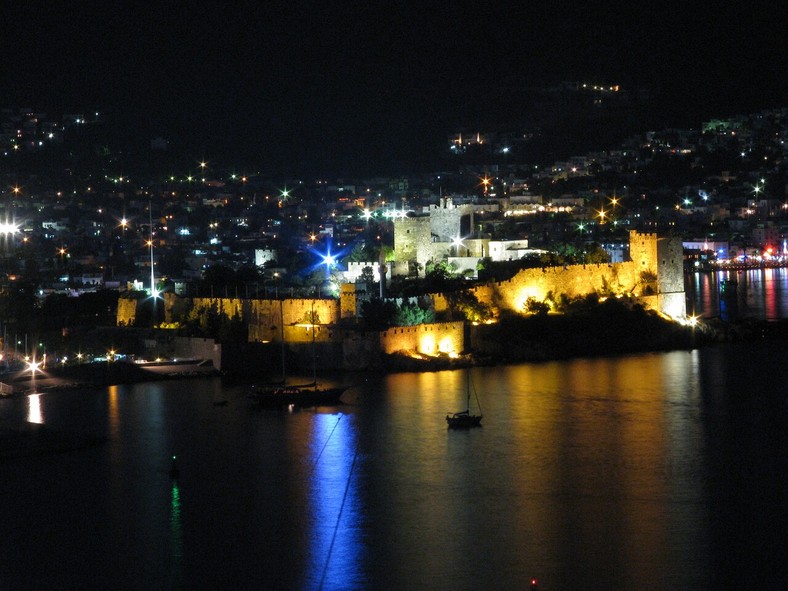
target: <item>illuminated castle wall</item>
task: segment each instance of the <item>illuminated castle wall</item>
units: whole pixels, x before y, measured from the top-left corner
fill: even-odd
[[[573,298],[594,293],[607,296],[624,295],[639,298],[645,307],[664,313],[674,318],[686,318],[686,310],[683,271],[683,254],[681,240],[677,238],[659,237],[655,234],[643,234],[633,231],[630,234],[630,251],[632,260],[621,263],[532,268],[522,270],[509,280],[500,282],[491,282],[471,289],[480,301],[501,309],[522,312],[526,301],[530,296],[541,302],[546,300],[549,294],[555,299],[562,294]],[[447,310],[447,302],[444,294],[435,294],[434,299],[436,312]]]
[[[645,306],[676,318],[684,318],[686,314],[683,269],[683,249],[681,240],[674,237],[660,237],[655,234],[630,231],[630,261],[605,265],[581,265],[522,270],[509,281],[489,284],[473,288],[479,300],[503,309],[522,311],[522,305],[529,296],[542,302],[550,292],[555,297],[561,295],[578,296],[596,292],[601,295],[627,295],[640,298]],[[463,252],[452,252],[452,239],[463,235],[463,228],[473,228],[474,207],[470,205],[455,206],[450,198],[443,198],[439,206],[431,206],[428,215],[395,219],[395,271],[409,261],[417,261],[423,269],[429,260],[439,261],[446,257],[485,257],[485,246],[468,239],[464,240]],[[435,296],[437,312],[445,309],[445,297],[439,294]]]
[[[387,354],[403,353],[413,357],[460,354],[464,349],[464,321],[455,322],[437,323],[403,327],[392,327],[386,331],[376,332],[348,331],[343,333],[342,349],[343,353],[343,368],[348,369],[374,369],[383,367],[382,355]]]
[[[457,354],[462,352],[463,347],[464,321],[426,324],[414,326],[392,327],[378,334],[381,353],[391,354],[403,351],[414,352],[431,356],[442,354]]]
[[[323,347],[339,347],[342,352],[342,369],[357,369],[376,368],[382,365],[381,355],[402,352],[427,356],[460,354],[464,349],[464,323],[460,321],[391,328],[387,330],[366,332],[340,326],[339,321],[342,310],[354,305],[353,292],[344,290],[340,300],[321,299],[250,300],[227,298],[195,298],[192,303],[195,309],[214,307],[230,318],[239,315],[248,325],[248,342],[280,342],[283,336],[287,345],[296,345],[314,342]],[[308,321],[314,317],[315,327]],[[172,303],[166,309],[172,310]]]
[[[310,324],[310,318],[317,325],[334,325],[338,323],[340,315],[340,304],[338,300],[328,299],[253,300],[226,298],[193,298],[193,308],[198,309],[214,306],[229,318],[239,315],[248,326],[250,342],[281,341],[282,326],[284,326],[286,341],[312,341],[312,334],[306,335],[303,327],[299,330],[293,329],[292,339],[288,339],[288,332],[296,325]],[[317,331],[315,340],[330,340],[327,331]]]
[[[464,322],[435,323],[408,327],[393,327],[383,332],[365,332],[339,323],[341,319],[352,320],[357,306],[355,289],[343,288],[340,299],[309,299],[253,300],[234,298],[196,298],[189,303],[193,309],[215,308],[229,318],[237,317],[248,325],[248,342],[279,342],[283,336],[286,343],[296,345],[314,342],[326,348],[341,352],[343,369],[379,368],[382,355],[403,351],[423,355],[454,354],[464,351]],[[594,293],[611,296],[624,295],[638,298],[647,307],[677,318],[686,318],[682,244],[679,238],[661,238],[654,234],[642,234],[632,231],[630,235],[630,261],[620,263],[524,269],[508,281],[492,282],[472,288],[478,300],[501,309],[521,312],[528,297],[544,302],[550,293],[555,300],[562,294],[573,297]],[[118,308],[118,325],[133,325],[136,311],[136,301],[121,299]],[[172,322],[174,308],[188,301],[167,292],[164,303],[166,322]],[[434,294],[433,299],[436,313],[447,309],[447,300],[444,294]]]

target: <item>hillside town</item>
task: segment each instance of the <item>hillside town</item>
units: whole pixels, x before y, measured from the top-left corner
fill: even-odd
[[[484,285],[510,280],[523,270],[588,266],[588,286],[564,294],[574,297],[611,290],[609,281],[594,286],[595,268],[633,261],[630,242],[647,235],[683,244],[671,271],[657,273],[657,247],[647,275],[620,282],[620,295],[651,296],[674,294],[672,305],[657,302],[650,308],[682,321],[686,318],[680,272],[729,264],[781,265],[788,254],[788,179],[786,175],[788,108],[703,122],[698,129],[666,129],[633,135],[617,146],[548,162],[528,162],[529,133],[458,132],[447,138],[441,171],[371,178],[277,178],[213,163],[208,155],[178,169],[166,139],[154,138],[141,156],[146,165],[133,170],[130,156],[95,141],[103,114],[50,116],[28,109],[3,109],[0,115],[0,213],[2,240],[0,295],[4,359],[31,356],[35,341],[65,365],[69,354],[59,342],[79,324],[169,328],[219,340],[263,343],[285,339],[283,325],[337,325],[352,318],[369,330],[458,319],[448,293],[471,289],[474,306],[465,306],[462,321],[483,322],[496,318],[498,296],[484,294]],[[310,316],[300,304],[275,314],[275,305],[251,322],[242,303],[219,305],[227,325],[237,316],[243,326],[208,329],[193,304],[221,300],[238,302],[296,300],[313,302]],[[554,289],[546,289],[503,307],[512,313],[556,309]],[[314,301],[335,300],[336,309],[316,319]],[[401,317],[380,315],[380,302],[390,301]],[[122,304],[152,297],[153,310]],[[449,352],[461,355],[466,346],[454,344]]]

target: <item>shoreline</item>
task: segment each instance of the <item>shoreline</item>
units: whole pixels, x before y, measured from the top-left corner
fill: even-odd
[[[536,363],[586,357],[595,358],[642,353],[697,349],[717,344],[761,340],[788,341],[788,320],[774,321],[744,321],[731,325],[712,320],[692,335],[698,337],[682,343],[686,346],[647,346],[665,344],[663,335],[654,335],[653,339],[641,339],[642,347],[622,349],[622,344],[626,345],[626,339],[620,342],[608,342],[606,346],[587,347],[582,353],[561,355],[547,355],[549,349],[533,349],[531,341],[511,342],[504,340],[510,348],[510,355],[492,357],[469,353],[456,357],[417,358],[402,354],[389,355],[384,360],[383,373],[444,371],[477,366],[492,366],[522,363]],[[100,445],[108,441],[108,436],[60,431],[41,424],[0,418],[0,461],[46,454],[70,452]],[[87,364],[80,367],[79,380],[56,374],[36,379],[36,392],[46,393],[78,388],[97,389],[112,385],[215,376],[220,372],[200,376],[188,375],[164,375],[147,372],[137,367],[107,367],[104,363],[93,367]],[[27,396],[34,393],[29,390],[16,392],[13,397]],[[563,331],[557,331],[559,339]]]
[[[664,322],[658,323],[651,322],[649,326],[632,326],[627,330],[621,330],[626,323],[610,323],[610,318],[600,318],[588,327],[581,328],[589,319],[579,318],[574,320],[559,316],[535,316],[486,327],[475,348],[454,358],[444,355],[433,357],[404,353],[384,354],[379,372],[386,373],[443,371],[478,366],[491,366],[558,361],[567,359],[604,357],[629,354],[694,349],[718,343],[760,340],[788,340],[788,320],[744,320],[734,323],[726,323],[716,318],[705,320],[695,329]],[[39,374],[35,381],[21,372],[0,377],[0,381],[12,386],[15,391],[6,398],[24,396],[37,392],[48,392],[75,389],[94,389],[117,385],[192,378],[225,376],[236,381],[239,375],[216,370],[202,373],[153,373],[131,363],[94,363],[55,369]],[[353,370],[345,370],[344,374],[353,374]]]

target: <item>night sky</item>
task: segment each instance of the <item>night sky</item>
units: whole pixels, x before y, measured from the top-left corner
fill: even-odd
[[[119,138],[144,142],[161,135],[195,159],[258,162],[292,171],[340,174],[344,171],[419,167],[441,148],[450,132],[463,128],[517,128],[528,120],[525,97],[532,88],[568,81],[586,81],[650,89],[649,116],[664,125],[697,126],[702,120],[786,105],[786,11],[784,2],[743,3],[719,8],[693,8],[686,3],[548,2],[307,2],[249,2],[4,2],[0,12],[1,31],[0,106],[28,106],[54,114],[98,109],[110,114]]]

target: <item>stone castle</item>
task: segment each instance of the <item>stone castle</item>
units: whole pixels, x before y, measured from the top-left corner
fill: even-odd
[[[523,312],[530,297],[539,302],[555,300],[562,295],[576,297],[595,293],[603,297],[625,297],[635,298],[646,308],[678,320],[686,318],[686,303],[684,287],[682,242],[679,238],[659,237],[655,234],[644,234],[632,231],[630,235],[630,261],[618,263],[577,265],[523,269],[507,281],[485,283],[471,288],[479,301],[501,310]],[[435,298],[435,310],[442,311],[446,306],[446,298],[439,293]]]
[[[352,320],[357,316],[363,291],[357,291],[356,284],[345,284],[338,299],[284,299],[194,298],[189,305],[195,309],[214,307],[229,318],[240,318],[248,328],[248,342],[253,343],[268,343],[284,341],[290,348],[314,343],[331,352],[322,358],[332,359],[332,367],[352,369],[378,366],[381,355],[405,351],[416,356],[457,355],[465,350],[463,322],[451,322],[405,327],[393,327],[375,334],[355,329]],[[578,265],[523,269],[509,280],[474,284],[469,288],[481,303],[489,304],[494,310],[523,313],[528,299],[550,303],[561,296],[576,297],[595,293],[602,297],[633,297],[645,307],[678,320],[686,319],[682,241],[678,238],[631,231],[629,241],[630,260],[618,263]],[[470,235],[474,222],[473,206],[453,206],[447,201],[431,208],[428,215],[400,219],[395,222],[395,271],[406,272],[413,260],[423,267],[428,261],[456,257],[476,261],[494,251],[507,252],[506,245],[497,244],[485,238],[465,239],[459,248],[455,236]],[[133,325],[135,309],[134,302],[121,300],[118,310],[118,325]],[[170,322],[179,298],[173,294],[165,294],[165,321]],[[436,313],[449,308],[445,294],[433,294],[429,296]]]
[[[644,306],[676,319],[684,319],[686,315],[683,269],[683,247],[679,237],[660,237],[656,235],[631,231],[629,241],[630,261],[600,265],[575,265],[523,270],[506,282],[492,282],[471,288],[479,301],[500,309],[521,312],[528,297],[543,301],[563,295],[572,297],[595,293],[604,296],[626,296],[638,298]],[[442,198],[439,205],[431,206],[424,214],[395,219],[395,272],[404,273],[408,262],[416,261],[421,269],[430,261],[449,260],[461,268],[472,268],[480,258],[489,257],[498,260],[521,257],[523,241],[494,241],[478,234],[476,220],[491,207],[468,204],[455,205],[451,198]],[[439,294],[435,296],[437,312],[445,309],[445,298]]]

